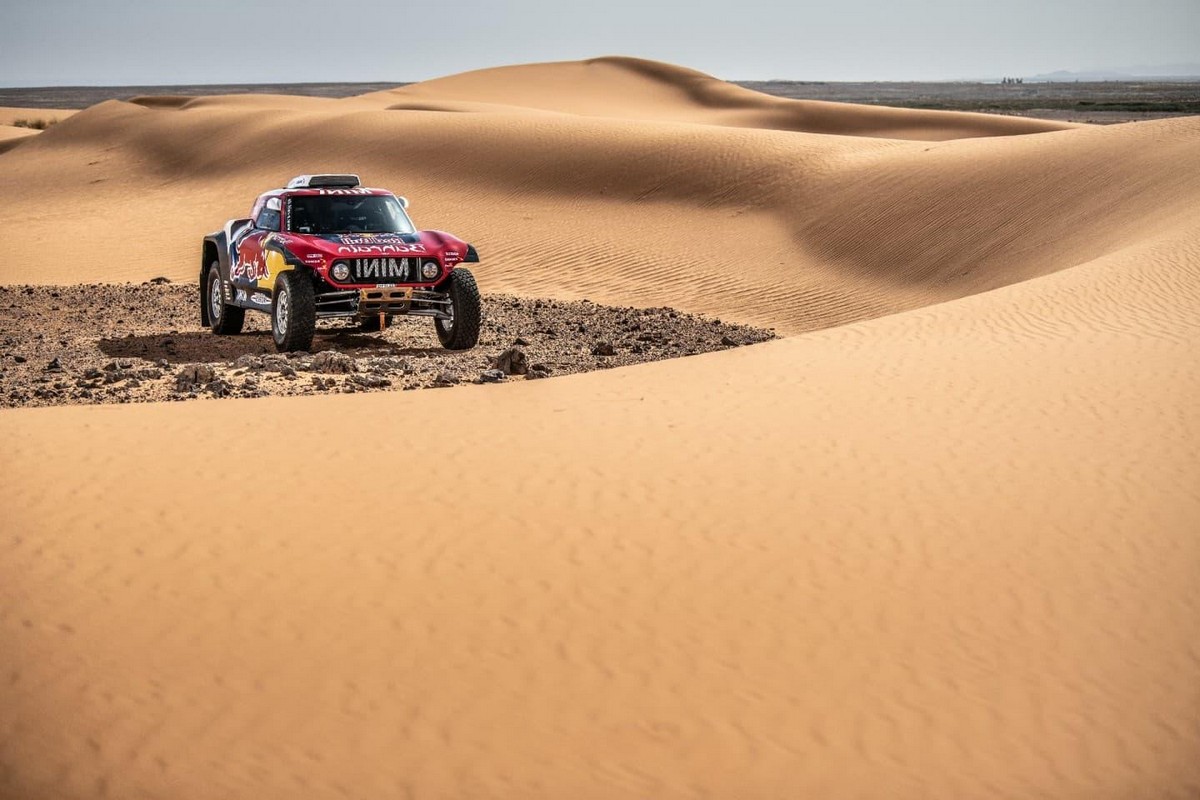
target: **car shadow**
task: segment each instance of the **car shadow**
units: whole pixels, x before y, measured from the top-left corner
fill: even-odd
[[[220,336],[207,332],[136,335],[118,338],[107,338],[99,340],[99,349],[109,357],[127,359],[164,360],[173,364],[232,361],[243,355],[260,355],[277,353],[270,332],[249,332],[232,336]],[[440,347],[416,347],[399,345],[378,337],[349,332],[333,332],[325,333],[318,331],[310,349],[312,353],[333,349],[361,356],[373,355],[386,356],[429,356],[449,352]]]

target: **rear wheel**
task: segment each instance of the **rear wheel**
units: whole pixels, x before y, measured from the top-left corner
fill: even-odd
[[[464,268],[459,267],[452,271],[445,287],[451,301],[448,311],[451,318],[446,320],[435,318],[435,328],[442,346],[450,350],[466,350],[474,347],[477,343],[481,325],[481,299],[478,287],[471,272]]]
[[[205,284],[201,289],[207,298],[209,319],[212,331],[216,334],[223,335],[234,335],[240,333],[244,325],[245,309],[225,303],[218,262],[212,262]]]
[[[279,352],[309,350],[314,336],[316,323],[315,295],[312,281],[308,274],[298,270],[289,270],[280,274],[276,282],[271,313],[273,339]]]

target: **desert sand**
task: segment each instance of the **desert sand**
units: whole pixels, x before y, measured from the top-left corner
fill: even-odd
[[[604,60],[488,70],[347,100],[259,96],[110,102],[82,111],[0,154],[0,282],[45,284],[196,279],[200,235],[245,210],[256,193],[301,172],[349,170],[409,196],[418,224],[457,232],[479,246],[484,291],[679,309],[777,329],[783,340],[688,358],[510,385],[376,394],[0,411],[0,795],[5,797],[1022,798],[1187,798],[1200,792],[1200,117],[1101,127],[947,113],[882,110],[766,98],[670,65]]]

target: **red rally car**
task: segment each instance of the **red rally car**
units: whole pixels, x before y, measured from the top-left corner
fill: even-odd
[[[201,321],[219,335],[240,333],[247,309],[270,313],[273,338],[279,351],[309,350],[318,319],[341,319],[357,322],[364,331],[381,331],[395,315],[431,317],[442,346],[455,351],[475,347],[481,324],[481,298],[472,273],[460,264],[480,261],[474,246],[441,231],[417,231],[407,213],[407,200],[383,189],[362,188],[357,175],[303,175],[290,180],[285,188],[264,192],[256,201],[248,219],[229,220],[223,229],[204,237],[200,277]]]

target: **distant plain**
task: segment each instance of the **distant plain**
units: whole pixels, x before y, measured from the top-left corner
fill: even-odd
[[[963,111],[1009,114],[1075,122],[1112,123],[1200,114],[1200,81],[1144,81],[1048,82],[1013,84],[987,82],[837,82],[782,80],[732,81],[736,85],[784,98],[829,101],[919,109]],[[360,83],[320,83],[0,88],[0,107],[81,109],[106,100],[151,95],[177,95],[272,94],[340,98],[412,85],[404,82],[368,82]]]

